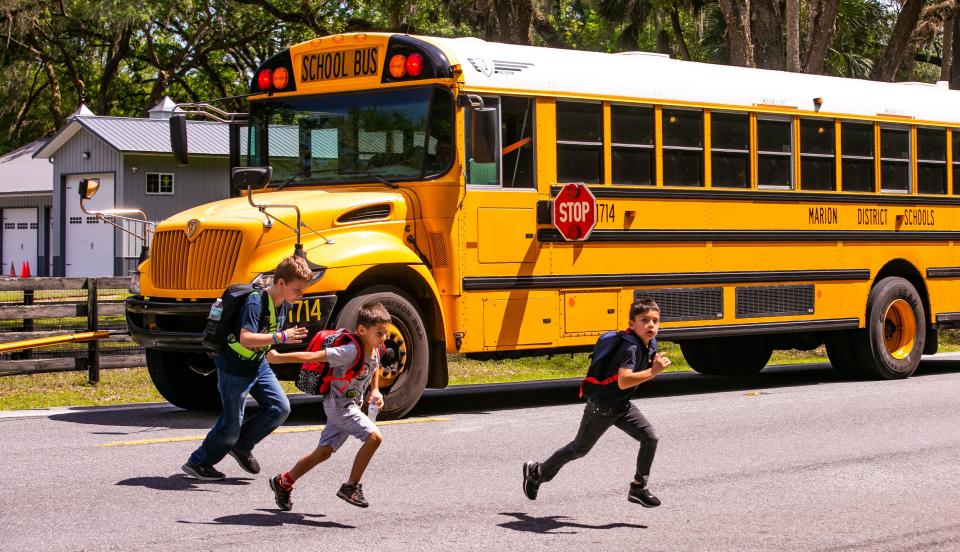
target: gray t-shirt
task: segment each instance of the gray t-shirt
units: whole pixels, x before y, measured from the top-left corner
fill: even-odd
[[[331,389],[326,395],[324,401],[331,400],[338,406],[345,407],[351,403],[362,404],[364,395],[370,384],[375,370],[379,367],[379,355],[377,350],[373,351],[370,359],[365,359],[364,364],[359,373],[351,381],[336,379],[344,377],[345,373],[356,361],[358,353],[357,347],[351,343],[342,346],[325,349],[327,359],[334,379],[331,383]]]

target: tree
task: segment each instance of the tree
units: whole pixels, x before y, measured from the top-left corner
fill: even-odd
[[[747,67],[755,67],[754,48],[750,20],[751,0],[719,0],[720,5],[726,25],[727,46],[730,64]]]
[[[901,8],[887,45],[874,65],[871,77],[875,80],[890,82],[894,80],[897,72],[906,60],[910,52],[910,42],[913,31],[917,25],[925,0],[905,0]]]

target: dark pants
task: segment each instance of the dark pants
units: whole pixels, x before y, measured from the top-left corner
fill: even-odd
[[[225,368],[222,353],[214,358],[218,373],[218,384],[223,406],[221,415],[200,446],[189,458],[189,463],[214,465],[224,458],[230,450],[235,449],[240,452],[251,452],[254,446],[281,425],[290,413],[290,404],[273,371],[264,358],[255,372],[248,374],[238,374]],[[254,397],[260,408],[257,414],[244,421],[245,402],[248,394]]]
[[[631,402],[625,410],[611,411],[589,401],[585,408],[578,433],[574,440],[558,450],[549,458],[539,466],[539,481],[544,482],[550,481],[566,463],[581,458],[587,454],[602,435],[612,426],[616,426],[641,443],[637,458],[636,481],[646,483],[655,454],[658,438],[651,424]]]

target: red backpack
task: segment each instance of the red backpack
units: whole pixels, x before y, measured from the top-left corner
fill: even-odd
[[[295,386],[305,393],[316,395],[326,395],[334,381],[344,382],[341,391],[346,388],[362,369],[363,361],[363,348],[360,342],[358,334],[341,328],[334,330],[323,330],[314,335],[307,347],[307,351],[314,352],[333,347],[338,347],[352,343],[357,349],[358,353],[353,363],[341,378],[334,377],[328,362],[307,362],[302,365]]]

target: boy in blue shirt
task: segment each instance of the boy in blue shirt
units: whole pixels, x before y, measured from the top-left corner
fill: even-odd
[[[277,331],[283,324],[290,305],[302,296],[313,275],[305,259],[295,255],[282,260],[274,271],[273,283],[261,291],[255,291],[248,295],[241,309],[239,335],[237,339],[231,335],[227,345],[214,357],[223,409],[220,417],[203,442],[182,467],[186,474],[199,480],[223,480],[225,475],[213,467],[228,454],[234,457],[243,470],[252,474],[258,474],[261,468],[252,453],[253,447],[282,424],[290,412],[290,404],[274,373],[264,358],[272,345],[282,343],[300,343],[307,335],[307,328],[295,327]],[[244,421],[245,401],[249,393],[261,407],[256,415]],[[260,328],[262,309],[270,309],[269,324]]]
[[[551,480],[566,463],[585,456],[607,429],[614,425],[641,442],[634,480],[630,485],[628,500],[650,508],[659,506],[662,502],[647,489],[647,482],[656,449],[658,438],[651,424],[630,400],[637,386],[655,377],[671,364],[670,360],[657,352],[653,341],[659,330],[660,308],[651,298],[634,302],[631,307],[627,333],[616,350],[607,361],[612,373],[613,383],[596,387],[589,395],[578,432],[574,440],[560,449],[543,463],[528,461],[523,465],[523,491],[530,500],[535,500],[540,485]]]

